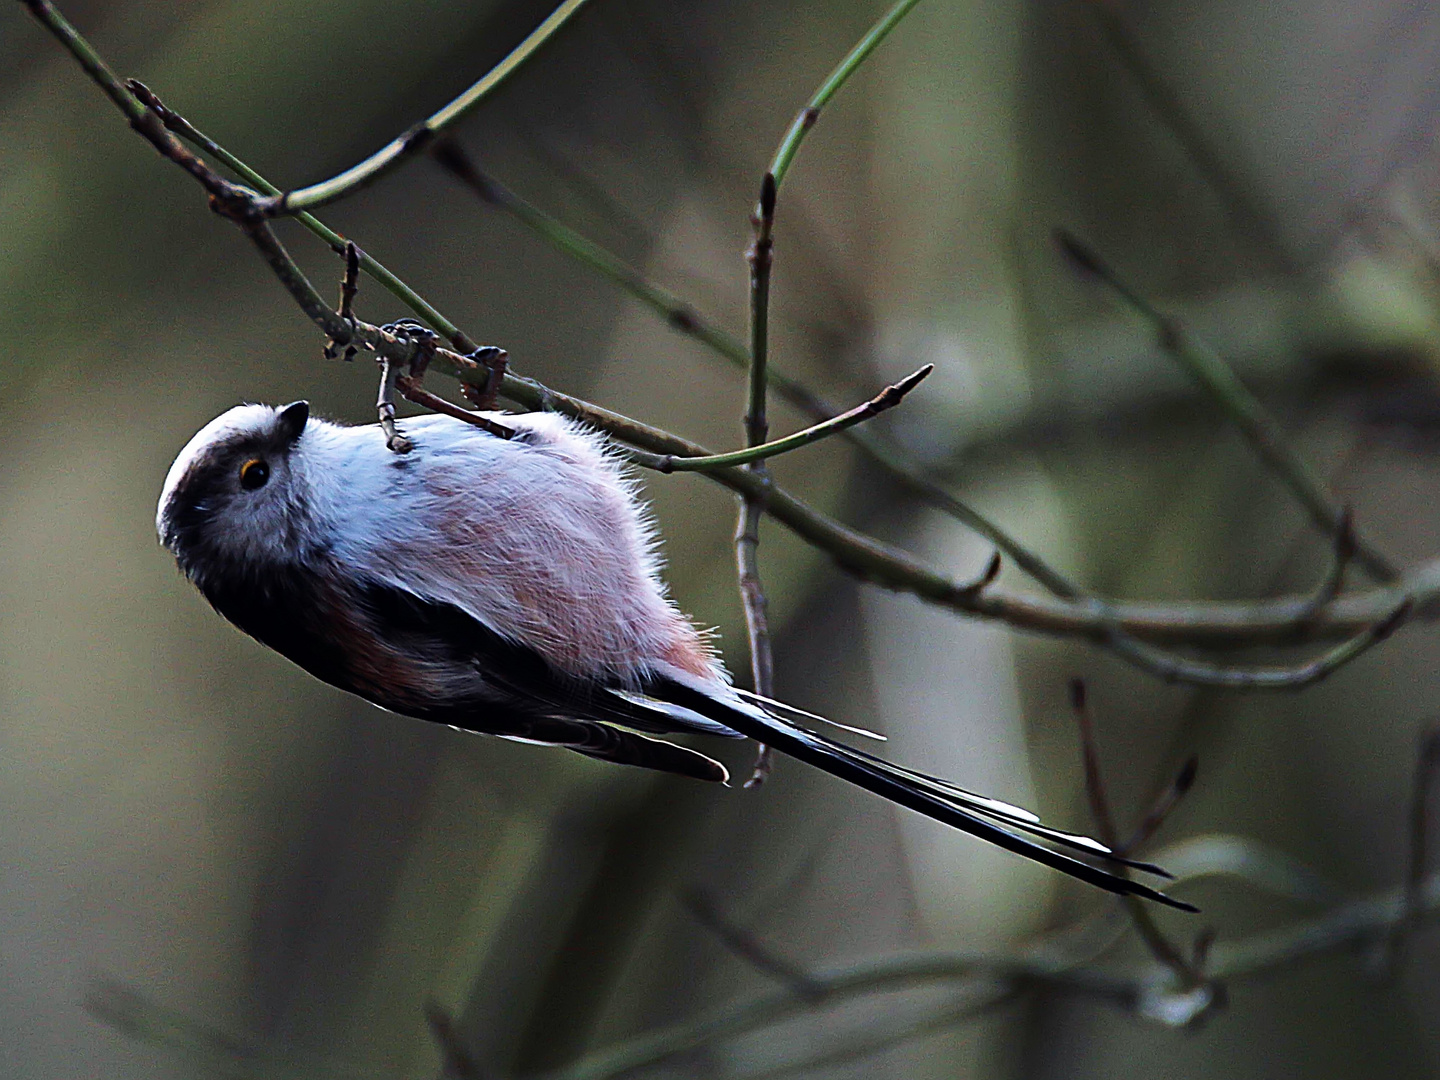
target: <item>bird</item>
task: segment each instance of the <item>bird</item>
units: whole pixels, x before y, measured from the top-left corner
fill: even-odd
[[[1187,910],[1196,909],[1134,878],[1133,871],[1170,876],[1090,839],[1046,826],[1031,812],[884,759],[814,730],[824,718],[733,686],[711,638],[683,614],[666,590],[655,523],[622,456],[603,434],[553,412],[487,414],[512,433],[509,439],[441,413],[406,420],[409,453],[392,453],[380,425],[348,425],[312,416],[308,401],[284,405],[242,404],[202,426],[176,457],[164,481],[156,516],[157,534],[184,574],[223,618],[319,679],[393,713],[502,739],[559,747],[593,758],[725,784],[729,774],[719,760],[665,736],[747,737],[890,801],[1113,893],[1136,896]]]

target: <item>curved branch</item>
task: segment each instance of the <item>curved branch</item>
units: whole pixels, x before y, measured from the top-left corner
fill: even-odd
[[[427,119],[413,126],[369,157],[331,178],[303,188],[270,196],[259,202],[260,211],[267,216],[290,215],[328,205],[374,182],[422,152],[444,132],[466,116],[543,46],[588,0],[564,0],[543,22],[498,64],[458,97]]]

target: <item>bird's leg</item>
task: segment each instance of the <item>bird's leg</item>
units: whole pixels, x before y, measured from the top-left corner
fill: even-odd
[[[380,385],[377,400],[377,411],[380,424],[385,435],[387,448],[398,454],[409,453],[413,448],[413,443],[398,430],[395,421],[395,409],[393,397],[396,379],[396,372],[390,360],[381,357],[379,361],[381,369]]]
[[[467,383],[462,384],[462,395],[476,408],[482,410],[493,410],[496,406],[500,387],[507,369],[508,353],[503,349],[493,346],[483,346],[469,354],[469,359],[478,364],[487,368],[488,376],[483,390]]]
[[[381,329],[398,336],[406,336],[415,342],[416,348],[409,363],[409,374],[395,379],[394,386],[407,400],[479,427],[499,437],[509,439],[515,435],[514,430],[495,421],[460,408],[422,388],[424,375],[440,342],[440,336],[414,319],[403,319],[386,325]],[[505,371],[508,354],[498,347],[486,346],[476,350],[467,357],[470,363],[488,368],[488,374],[484,391],[479,391],[468,383],[462,383],[462,391],[468,400],[478,408],[487,409],[494,407],[499,387]]]
[[[419,386],[439,344],[440,339],[438,334],[418,321],[410,318],[406,318],[385,324],[381,328],[383,332],[414,342],[415,348],[409,360],[409,380],[412,385]]]

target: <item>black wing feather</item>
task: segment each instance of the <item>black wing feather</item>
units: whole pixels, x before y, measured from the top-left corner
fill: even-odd
[[[606,687],[564,676],[532,649],[506,639],[456,606],[431,601],[385,584],[369,583],[360,591],[363,607],[370,613],[376,631],[413,654],[439,656],[477,675],[475,695],[443,701],[421,710],[421,717],[468,731],[562,747],[593,758],[643,767],[719,783],[729,781],[725,766],[702,753],[636,733],[667,734],[687,730],[673,718],[611,693]]]

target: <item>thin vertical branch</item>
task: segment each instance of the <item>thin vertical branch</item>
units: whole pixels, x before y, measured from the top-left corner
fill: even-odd
[[[767,172],[762,181],[760,196],[753,222],[755,239],[747,254],[750,270],[751,320],[750,370],[744,427],[747,446],[762,446],[768,438],[767,398],[768,316],[770,275],[773,262],[773,229],[776,194],[775,175]],[[742,498],[735,538],[738,583],[746,621],[755,693],[773,698],[773,654],[768,623],[768,607],[758,566],[759,524],[765,510],[763,495],[746,493]],[[766,780],[774,763],[770,747],[761,745],[747,787],[757,787]],[[768,468],[762,460],[744,468],[768,482]]]
[[[1129,854],[1150,840],[1159,830],[1172,812],[1193,786],[1198,773],[1198,756],[1192,755],[1185,760],[1180,770],[1157,799],[1125,844],[1117,852],[1121,854]]]
[[[751,345],[749,355],[748,406],[744,422],[748,447],[763,445],[769,435],[766,408],[768,385],[768,323],[770,280],[773,261],[773,224],[778,190],[806,135],[830,100],[919,0],[899,0],[860,40],[830,74],[788,128],[764,177],[753,223],[755,240],[749,251],[751,311]],[[747,493],[742,499],[735,540],[739,586],[746,619],[755,692],[767,697],[773,697],[773,661],[766,602],[758,566],[759,524],[765,510],[764,499]],[[772,768],[771,748],[761,745],[747,788],[763,783]],[[768,470],[763,462],[755,462],[745,468],[768,482]]]
[[[351,241],[347,241],[345,248],[345,270],[341,285],[338,314],[341,319],[353,324],[353,305],[358,293],[360,265],[359,248]],[[358,349],[353,343],[345,345],[343,354],[338,353],[339,346],[332,337],[327,339],[322,351],[325,359],[333,359],[339,354],[345,362],[353,361]]]

